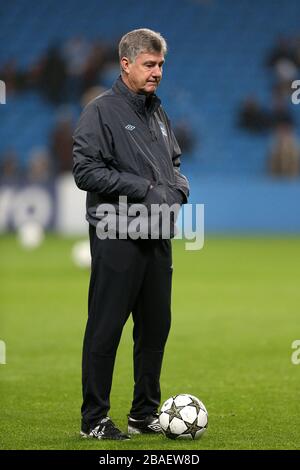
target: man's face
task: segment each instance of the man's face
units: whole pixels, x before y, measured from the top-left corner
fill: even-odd
[[[136,57],[135,62],[131,62],[125,57],[121,58],[121,62],[124,73],[123,74],[123,79],[127,86],[136,93],[151,94],[155,92],[162,78],[162,72],[164,60],[164,56],[162,53],[142,52]]]

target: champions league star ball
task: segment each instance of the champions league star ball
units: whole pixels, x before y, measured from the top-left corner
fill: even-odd
[[[159,422],[163,432],[166,437],[172,439],[199,439],[205,432],[208,426],[208,413],[203,403],[199,399],[192,395],[188,394],[178,394],[180,395],[173,396],[164,402],[161,408],[159,416]]]

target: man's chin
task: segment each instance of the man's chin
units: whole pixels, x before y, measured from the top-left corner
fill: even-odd
[[[157,89],[158,85],[157,83],[153,84],[147,84],[144,88],[145,93],[149,94],[154,93],[155,93],[156,89]]]

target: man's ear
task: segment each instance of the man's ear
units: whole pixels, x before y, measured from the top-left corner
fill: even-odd
[[[128,73],[129,69],[129,61],[127,57],[122,57],[121,60],[121,66],[122,70],[124,73]]]

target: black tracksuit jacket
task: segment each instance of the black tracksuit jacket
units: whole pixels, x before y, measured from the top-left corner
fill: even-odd
[[[132,92],[119,77],[111,89],[105,92],[88,104],[83,111],[74,134],[73,159],[74,159],[73,172],[76,184],[81,189],[87,191],[87,212],[86,217],[89,223],[96,226],[99,221],[96,211],[99,204],[108,203],[114,205],[118,214],[118,199],[120,195],[127,196],[128,204],[141,203],[146,205],[151,203],[160,204],[186,203],[189,195],[189,186],[186,177],[179,172],[181,152],[170,125],[170,121],[162,107],[159,98],[155,95],[146,96]]]

